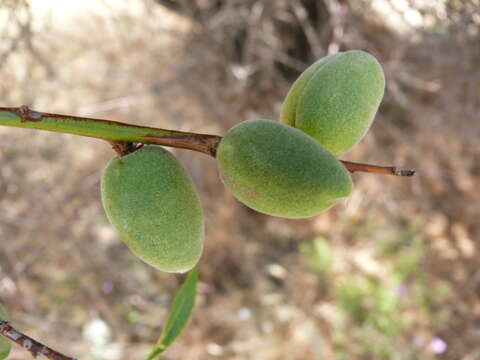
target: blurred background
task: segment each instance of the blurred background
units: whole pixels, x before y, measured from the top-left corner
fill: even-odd
[[[278,119],[282,99],[300,72],[317,59],[328,54],[350,49],[363,49],[375,55],[384,67],[387,83],[386,94],[371,131],[342,159],[417,169],[414,179],[354,173],[355,190],[349,199],[317,217],[304,220],[286,220],[262,215],[246,208],[227,193],[217,176],[215,159],[186,150],[172,150],[192,176],[202,199],[206,221],[206,244],[200,266],[199,296],[192,321],[164,359],[469,359],[480,359],[480,269],[478,260],[480,233],[480,193],[477,188],[480,175],[480,0],[179,0],[71,1],[49,0],[0,0],[0,106],[28,105],[36,110],[109,119],[164,128],[223,135],[235,123],[256,118]],[[184,277],[161,273],[141,262],[125,247],[107,221],[100,202],[99,180],[104,166],[114,155],[108,143],[82,137],[0,126],[0,302],[6,306],[15,327],[58,350],[81,359],[143,359],[159,335],[173,297]],[[10,359],[29,359],[29,354],[15,346]]]

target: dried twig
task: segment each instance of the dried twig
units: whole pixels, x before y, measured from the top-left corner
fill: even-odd
[[[0,319],[0,335],[17,344],[25,349],[30,352],[30,353],[35,360],[39,355],[43,355],[46,359],[55,360],[77,360],[77,359],[64,355],[39,342],[16,329],[7,321]]]
[[[404,176],[409,177],[415,175],[415,170],[398,169],[393,166],[381,166],[366,164],[357,163],[340,160],[350,173],[359,172],[366,172],[371,173],[391,175],[400,176]]]

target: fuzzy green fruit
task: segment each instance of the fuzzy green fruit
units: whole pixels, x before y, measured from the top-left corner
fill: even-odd
[[[352,188],[351,178],[345,167],[314,139],[301,131],[290,126],[269,120],[251,120],[240,123],[228,131],[220,143],[217,152],[218,167],[221,179],[227,188],[231,190],[236,198],[246,205],[258,211],[275,216],[289,218],[302,218],[314,216],[330,207],[340,199],[349,195]]]
[[[359,142],[368,130],[372,123],[384,94],[385,82],[384,74],[380,64],[372,55],[363,51],[354,50],[331,55],[321,59],[305,70],[292,86],[283,104],[280,120],[305,132],[316,139],[336,156],[346,152]]]
[[[11,349],[11,345],[10,341],[1,336],[0,337],[0,360],[2,360],[7,358],[9,354]],[[8,317],[4,308],[0,303],[0,319],[4,320],[8,320]]]
[[[291,87],[284,102],[282,106],[280,118],[281,122],[282,122],[295,127],[296,121],[297,106],[300,99],[307,84],[316,72],[327,63],[333,59],[333,58],[338,57],[341,53],[331,55],[327,56],[320,59],[306,69],[297,79]]]
[[[120,234],[122,239],[138,257],[160,270],[168,272],[185,272],[194,267],[202,253],[204,233],[203,215],[199,199],[189,176],[182,166],[168,151],[156,146],[145,146],[129,154],[110,161],[103,174],[101,184],[102,201],[107,216],[112,224]]]

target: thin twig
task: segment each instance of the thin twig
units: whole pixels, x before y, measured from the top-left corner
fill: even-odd
[[[143,144],[154,144],[191,150],[207,154],[215,158],[222,137],[217,135],[200,134],[141,126],[108,120],[40,112],[34,111],[24,105],[19,107],[0,107],[0,125],[28,128],[73,134],[102,139],[109,142],[120,156],[135,150]],[[387,167],[343,161],[342,162],[349,172],[366,172],[380,174],[386,174],[398,176],[413,176],[416,171],[399,169],[392,166]]]
[[[400,176],[404,176],[409,177],[415,175],[415,170],[398,169],[393,166],[380,166],[367,164],[357,163],[346,161],[340,160],[350,173],[359,172],[366,172],[371,173],[391,175]]]
[[[153,144],[187,149],[207,154],[211,156],[215,157],[218,144],[221,140],[220,136],[161,129],[130,124],[107,120],[39,112],[30,109],[24,105],[19,107],[0,107],[0,125],[28,128],[73,134],[102,139],[111,142],[119,142]]]
[[[77,359],[64,355],[39,342],[16,329],[7,321],[0,319],[0,335],[17,344],[25,349],[30,352],[30,353],[35,360],[39,355],[42,355],[46,358],[52,360],[77,360]]]

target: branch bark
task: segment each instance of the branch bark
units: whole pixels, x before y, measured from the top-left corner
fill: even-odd
[[[28,351],[29,351],[33,358],[36,359],[39,355],[43,355],[46,358],[52,360],[77,360],[77,359],[64,355],[58,352],[28,336],[16,329],[7,321],[0,319],[0,335],[17,344]]]

